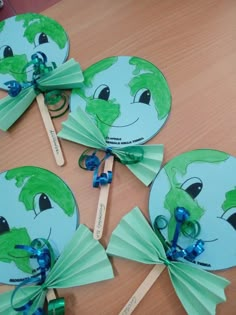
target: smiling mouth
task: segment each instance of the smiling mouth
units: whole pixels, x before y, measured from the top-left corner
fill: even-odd
[[[101,120],[98,115],[96,115],[97,119],[102,123],[110,127],[121,128],[130,126],[136,123],[139,119],[138,117],[136,120],[129,124],[120,126],[112,125],[110,125]]]
[[[208,240],[203,240],[204,243],[214,242],[218,240],[218,238],[214,238],[216,239]]]

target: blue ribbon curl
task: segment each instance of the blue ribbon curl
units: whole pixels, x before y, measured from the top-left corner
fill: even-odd
[[[88,155],[87,154],[88,151],[90,151],[89,149],[84,151],[81,156],[78,162],[80,167],[86,170],[92,171],[94,172],[93,177],[93,187],[98,188],[98,187],[112,183],[113,175],[112,171],[108,171],[107,173],[103,172],[99,175],[99,169],[105,160],[109,158],[112,154],[112,148],[108,147],[105,152],[105,156],[100,160],[96,154],[98,150],[95,150],[92,154]]]
[[[23,286],[31,284],[36,284],[40,285],[43,284],[46,278],[46,273],[51,267],[54,263],[54,258],[53,251],[48,241],[40,238],[41,239],[36,239],[32,242],[30,246],[26,245],[16,245],[15,248],[25,250],[30,254],[30,258],[36,258],[39,266],[40,272],[34,275],[30,278],[23,280],[15,289],[11,297],[11,304],[13,309],[17,312],[23,312],[23,315],[28,315],[30,311],[31,306],[33,305],[34,299],[28,301],[25,305],[18,307],[14,307],[14,298],[16,294]],[[38,308],[32,315],[44,315],[42,308]]]
[[[166,254],[168,259],[171,260],[177,260],[180,258],[184,258],[187,260],[192,261],[204,251],[204,241],[202,240],[197,240],[196,243],[189,246],[185,249],[178,249],[178,240],[181,232],[181,228],[184,223],[185,222],[189,219],[190,215],[189,211],[186,209],[182,207],[177,207],[174,214],[176,222],[176,226],[172,242],[171,243],[171,247],[167,250]],[[158,224],[158,221],[155,223]]]

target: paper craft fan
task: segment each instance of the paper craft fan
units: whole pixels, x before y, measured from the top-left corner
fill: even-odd
[[[34,239],[39,238],[43,238],[48,240],[53,248],[56,258],[64,250],[71,239],[79,222],[78,209],[73,193],[63,180],[48,170],[31,166],[25,166],[9,170],[0,174],[0,263],[0,283],[16,285],[22,282],[25,278],[33,276],[37,271],[37,265],[24,250],[16,249],[14,245],[25,245],[29,246]]]
[[[13,315],[17,314],[13,309],[11,305],[11,300],[15,307],[23,306],[32,301],[32,305],[28,310],[30,314],[43,308],[46,293],[51,288],[66,288],[75,286],[79,286],[100,281],[107,280],[114,277],[111,265],[104,249],[100,243],[94,239],[89,229],[85,225],[80,225],[69,242],[66,246],[55,264],[48,273],[47,277],[44,283],[40,285],[27,286],[21,288],[13,295],[13,291],[1,294],[0,314],[6,314]],[[57,314],[55,311],[51,314]]]
[[[188,314],[195,315],[203,314],[206,315],[215,314],[215,309],[217,304],[225,301],[224,288],[230,283],[225,279],[185,263],[177,261],[170,261],[167,257],[163,245],[139,209],[136,207],[125,216],[121,220],[117,227],[113,232],[107,250],[107,254],[133,260],[143,263],[156,265],[151,272],[157,278],[163,269],[163,266],[159,272],[159,265],[166,266],[177,295],[182,303]],[[143,297],[144,293],[138,290],[136,292],[126,305],[128,306],[118,314],[130,314],[140,301],[140,296]],[[150,288],[145,285],[145,290]],[[149,280],[153,284],[154,280]]]
[[[27,13],[9,18],[0,22],[0,88],[8,91],[10,95],[0,100],[0,130],[7,131],[17,120],[33,102],[36,97],[38,104],[42,116],[57,164],[61,166],[64,162],[60,146],[46,105],[54,105],[53,114],[54,117],[60,115],[66,111],[66,96],[61,94],[60,90],[71,89],[80,86],[83,80],[83,76],[79,64],[72,59],[63,64],[68,55],[69,47],[69,43],[67,35],[64,29],[59,23],[52,19],[43,15],[32,13]],[[51,92],[45,94],[45,100],[41,92]]]
[[[163,145],[140,145],[153,137],[165,123],[170,111],[171,103],[171,97],[168,85],[162,73],[151,63],[141,58],[135,57],[120,56],[106,58],[89,67],[84,73],[84,81],[82,89],[73,89],[71,97],[71,112],[67,121],[63,122],[63,127],[58,136],[64,139],[85,145],[94,149],[106,151],[105,159],[108,163],[110,158],[110,165],[105,164],[105,172],[100,176],[94,175],[93,187],[97,187],[101,185],[109,186],[112,178],[112,165],[114,156],[122,163],[126,165],[145,185],[149,185],[159,170],[163,156]],[[101,226],[101,221],[97,222],[103,215],[99,209],[106,209],[107,197],[99,202],[95,230],[97,225]],[[97,174],[100,163],[94,159],[94,152],[92,162],[85,159],[86,169],[88,164]],[[103,194],[107,196],[108,192]]]
[[[169,161],[162,169],[157,176],[152,185],[150,195],[149,205],[150,219],[154,226],[161,217],[168,223],[159,230],[166,243],[171,244],[173,237],[175,225],[174,210],[177,207],[184,207],[189,211],[190,216],[183,228],[178,241],[179,248],[186,248],[196,240],[188,235],[191,231],[191,226],[195,227],[197,221],[199,225],[199,234],[196,238],[204,241],[204,252],[196,258],[193,262],[183,259],[187,263],[204,269],[213,270],[219,270],[235,266],[235,250],[233,245],[236,241],[236,180],[234,174],[236,170],[236,158],[224,152],[215,150],[205,149],[200,149],[183,153]]]

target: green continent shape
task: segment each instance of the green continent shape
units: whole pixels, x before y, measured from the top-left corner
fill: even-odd
[[[225,212],[226,211],[234,207],[236,207],[236,186],[234,189],[227,192],[226,192],[225,196],[226,198],[222,206],[222,208]]]
[[[117,62],[118,58],[119,57],[111,57],[104,59],[94,64],[85,70],[83,74],[84,76],[84,85],[87,87],[92,87],[92,81],[93,79],[97,74],[102,72],[106,70],[112,66]]]
[[[32,273],[32,269],[30,266],[30,254],[28,253],[24,250],[15,248],[15,245],[25,245],[30,246],[31,242],[31,240],[26,229],[27,228],[12,228],[11,231],[0,235],[0,261],[7,263],[9,263],[14,262],[18,269],[19,269],[24,272],[28,273]]]
[[[27,76],[25,70],[23,71],[24,66],[27,64],[27,59],[26,55],[16,55],[16,56],[0,59],[0,73],[4,74],[8,74],[12,75],[15,79],[16,80],[20,82],[24,82],[27,80]]]
[[[44,33],[49,36],[52,40],[56,42],[60,49],[63,49],[68,41],[66,33],[63,27],[56,21],[45,16],[34,13],[28,13],[16,16],[16,21],[23,21],[23,25],[25,28],[24,36],[25,36],[30,44],[34,43],[35,36],[40,33]]]
[[[131,65],[135,66],[135,70],[133,72],[134,76],[129,83],[129,85],[131,92],[132,97],[141,89],[148,89],[151,93],[155,106],[156,110],[158,114],[158,119],[160,120],[166,117],[170,111],[171,103],[171,96],[169,88],[166,80],[161,71],[149,62],[145,60],[141,59],[137,57],[132,57],[129,62]],[[145,71],[147,73],[139,73]]]
[[[0,21],[0,32],[2,32],[4,28],[5,22],[6,21]]]
[[[86,111],[95,118],[95,121],[97,126],[100,130],[105,138],[108,136],[109,130],[113,123],[118,117],[120,113],[120,105],[114,102],[116,101],[112,100],[106,101],[99,99],[90,99],[92,100],[87,100]]]
[[[109,57],[98,62],[88,68],[84,72],[84,80],[83,84],[84,88],[78,89],[73,90],[73,92],[81,97],[86,103],[86,112],[90,114],[94,119],[97,126],[102,133],[104,137],[108,137],[109,130],[115,120],[119,117],[120,113],[120,106],[115,99],[110,100],[106,101],[101,99],[94,99],[92,95],[85,96],[85,92],[87,87],[93,87],[93,80],[96,75],[101,72],[105,71],[116,63],[119,57]],[[103,83],[106,84],[106,82]]]
[[[212,150],[194,150],[178,156],[166,164],[164,168],[167,176],[170,183],[171,188],[166,195],[164,203],[165,208],[170,211],[171,217],[168,227],[168,239],[170,242],[173,238],[175,227],[174,211],[178,206],[186,208],[190,213],[190,220],[199,220],[206,210],[198,204],[196,200],[191,198],[189,194],[184,191],[181,187],[182,183],[177,182],[177,173],[181,174],[182,176],[186,174],[188,166],[192,163],[220,163],[226,161],[229,157],[229,155],[223,152]]]
[[[17,168],[7,171],[5,178],[8,180],[14,180],[16,181],[15,185],[19,188],[21,188],[21,191],[19,195],[19,201],[23,202],[25,206],[26,210],[30,210],[34,209],[34,199],[37,194],[45,193],[49,197],[56,203],[57,203],[67,216],[71,216],[74,214],[76,205],[75,200],[71,191],[67,185],[56,175],[44,169],[29,166]]]

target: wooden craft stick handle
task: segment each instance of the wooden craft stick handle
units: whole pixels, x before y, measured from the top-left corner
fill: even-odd
[[[100,191],[99,199],[97,209],[95,223],[93,235],[94,239],[98,240],[102,237],[104,225],[108,199],[109,194],[110,184],[105,185],[101,186]],[[114,159],[114,156],[110,156],[109,158],[105,160],[104,171],[106,174],[108,171],[112,171]]]
[[[135,292],[126,304],[119,314],[120,315],[127,315],[131,314],[149,290],[160,275],[165,268],[165,267],[164,263],[160,265],[155,265],[153,269],[151,271],[146,278]]]
[[[55,289],[49,289],[48,293],[47,291],[47,297],[46,295],[47,302],[51,301],[52,300],[57,299],[57,294]]]
[[[38,105],[44,124],[52,149],[57,165],[60,166],[64,165],[64,159],[59,141],[53,124],[47,107],[44,102],[44,97],[42,93],[37,96],[37,101]]]

